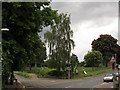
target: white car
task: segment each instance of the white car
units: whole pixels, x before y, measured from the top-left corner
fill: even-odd
[[[114,76],[112,75],[114,74],[106,74],[104,77],[103,81],[105,82],[106,81],[113,81]]]

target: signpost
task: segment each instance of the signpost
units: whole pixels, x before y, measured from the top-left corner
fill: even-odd
[[[114,71],[116,64],[115,66],[116,59],[114,57],[113,55],[110,61],[112,64],[112,68]]]
[[[110,61],[111,62],[113,63],[117,61],[115,59],[113,55]]]
[[[112,63],[113,75],[114,75],[113,80],[113,87],[116,88],[116,77],[114,73],[116,71],[114,71],[116,64],[116,56],[115,54],[115,59],[113,55],[110,61]]]

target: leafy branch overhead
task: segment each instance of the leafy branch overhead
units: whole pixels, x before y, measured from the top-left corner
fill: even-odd
[[[36,63],[40,62],[42,63],[45,58],[46,60],[46,48],[43,42],[42,42],[38,33],[42,31],[43,28],[58,22],[59,17],[57,16],[57,12],[56,10],[52,10],[50,6],[50,2],[3,2],[2,5],[2,28],[7,28],[10,30],[8,31],[3,31],[2,34],[3,53],[2,56],[4,60],[3,61],[3,83],[6,83],[7,81],[8,76],[12,70],[23,70],[23,68],[27,66],[32,64],[33,62]]]

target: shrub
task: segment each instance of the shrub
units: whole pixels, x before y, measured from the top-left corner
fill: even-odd
[[[55,76],[59,77],[59,76],[63,77],[65,74],[65,72],[64,71],[60,71],[55,70],[51,71],[47,74],[50,76]]]
[[[23,76],[26,78],[30,78],[32,77],[28,74],[24,72],[15,72],[15,74]]]

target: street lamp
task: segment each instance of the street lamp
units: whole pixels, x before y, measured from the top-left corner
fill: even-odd
[[[9,29],[7,28],[2,28],[1,31],[9,31]]]

